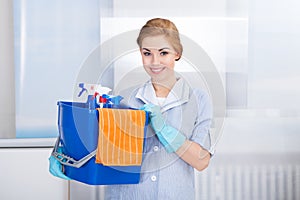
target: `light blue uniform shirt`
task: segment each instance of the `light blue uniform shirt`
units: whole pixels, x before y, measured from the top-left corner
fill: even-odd
[[[148,126],[143,158],[141,176],[139,184],[125,185],[113,185],[105,187],[105,199],[124,200],[191,200],[195,199],[194,170],[191,166],[181,159],[174,153],[167,153],[155,134],[151,126]],[[212,118],[212,107],[208,94],[201,90],[190,88],[186,82],[179,78],[160,109],[168,124],[181,131],[188,139],[197,143],[212,153],[210,134],[209,130]],[[146,103],[157,104],[157,101],[154,89],[150,81],[139,87],[131,88],[121,93],[124,98],[123,102],[132,107],[139,108]]]

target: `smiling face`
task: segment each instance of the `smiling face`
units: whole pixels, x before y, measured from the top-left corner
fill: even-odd
[[[143,65],[145,70],[150,76],[153,82],[165,82],[175,77],[174,68],[175,64],[175,60],[179,58],[179,55],[175,51],[173,47],[163,35],[156,36],[150,36],[143,39],[142,44],[140,49],[142,57]]]

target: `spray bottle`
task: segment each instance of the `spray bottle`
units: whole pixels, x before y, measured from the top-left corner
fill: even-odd
[[[104,94],[108,94],[111,90],[111,89],[107,87],[103,87],[99,84],[95,84],[79,83],[78,87],[82,89],[81,90],[78,95],[78,97],[83,96],[81,95],[86,94],[87,96],[87,100],[88,108],[90,109],[94,109],[100,106],[98,105],[99,99],[99,97]]]

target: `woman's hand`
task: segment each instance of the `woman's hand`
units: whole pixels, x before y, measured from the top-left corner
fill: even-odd
[[[176,129],[171,126],[169,126],[166,124],[164,119],[160,111],[160,107],[150,104],[145,104],[141,109],[146,111],[150,113],[150,123],[153,129],[158,137],[159,140],[163,145],[166,149],[168,153],[175,152],[183,145],[186,139],[186,137]]]
[[[194,142],[187,140],[184,135],[174,128],[166,124],[164,119],[160,111],[160,107],[153,105],[149,104],[145,104],[141,109],[149,112],[150,116],[150,123],[160,141],[169,153],[174,152],[183,160],[196,169],[200,171],[205,169],[208,165],[211,157],[209,152],[198,144]]]

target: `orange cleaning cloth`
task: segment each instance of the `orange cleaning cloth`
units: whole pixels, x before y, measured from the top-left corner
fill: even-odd
[[[96,154],[96,163],[101,163],[108,166],[126,166],[141,165],[142,161],[142,157],[144,136],[144,130],[146,119],[146,115],[145,111],[139,110],[124,109],[120,109],[98,108],[99,116],[99,129],[98,144]]]

